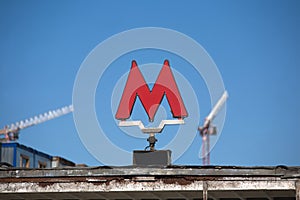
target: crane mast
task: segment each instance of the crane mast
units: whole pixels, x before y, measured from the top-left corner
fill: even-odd
[[[227,91],[225,91],[222,96],[213,108],[212,110],[206,118],[205,117],[204,125],[200,127],[198,127],[198,130],[202,139],[202,159],[203,165],[209,165],[210,163],[210,135],[216,135],[217,133],[216,127],[211,125],[211,124],[213,120],[216,116],[226,101],[228,97],[228,95]]]
[[[42,123],[55,118],[65,115],[71,112],[73,112],[73,105],[69,105],[58,109],[49,111],[45,113],[28,119],[22,120],[13,124],[9,125],[7,125],[2,129],[0,131],[1,140],[5,142],[8,142],[17,140],[19,136],[19,131],[26,128]]]

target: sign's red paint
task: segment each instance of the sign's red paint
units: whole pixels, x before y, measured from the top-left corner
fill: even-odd
[[[165,60],[163,66],[153,87],[151,91],[150,90],[136,62],[137,61],[132,61],[132,65],[128,77],[118,109],[116,115],[116,119],[123,120],[128,119],[131,115],[136,99],[138,96],[148,116],[150,121],[153,121],[158,108],[165,94],[170,107],[172,114],[174,118],[184,118],[188,115],[181,96],[173,75],[168,60]]]

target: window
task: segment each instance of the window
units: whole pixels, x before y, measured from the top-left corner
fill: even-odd
[[[30,164],[29,159],[29,157],[21,154],[20,159],[20,167],[27,168],[29,168]]]
[[[38,168],[46,168],[47,167],[47,163],[45,162],[38,161]]]

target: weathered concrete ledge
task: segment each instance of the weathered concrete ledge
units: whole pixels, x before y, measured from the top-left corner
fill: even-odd
[[[273,198],[282,197],[295,199],[297,195],[299,200],[300,182],[300,167],[287,167],[283,166],[271,167],[248,167],[226,166],[209,166],[205,167],[195,166],[170,166],[161,168],[157,167],[139,168],[132,166],[126,167],[99,167],[77,168],[47,169],[32,169],[10,168],[0,169],[0,199],[20,199],[25,197],[34,199],[43,198],[52,198],[59,199],[70,198],[70,193],[76,199],[87,199],[91,198],[108,199],[113,199],[117,197],[119,199],[142,199],[146,198],[159,199],[168,199],[173,198],[174,194],[178,195],[184,199],[190,199],[202,197],[217,199],[226,197],[243,199],[251,197],[272,199]]]

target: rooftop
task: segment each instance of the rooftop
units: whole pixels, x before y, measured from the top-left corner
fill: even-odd
[[[270,199],[295,199],[296,195],[300,196],[300,167],[288,167],[284,166],[268,167],[250,167],[228,166],[172,166],[162,167],[137,167],[133,166],[113,167],[106,166],[96,167],[71,168],[35,169],[13,168],[0,168],[0,199],[21,199],[25,198],[34,199],[140,199],[199,199],[203,198],[216,199],[232,198],[237,199],[251,199],[255,198]]]

